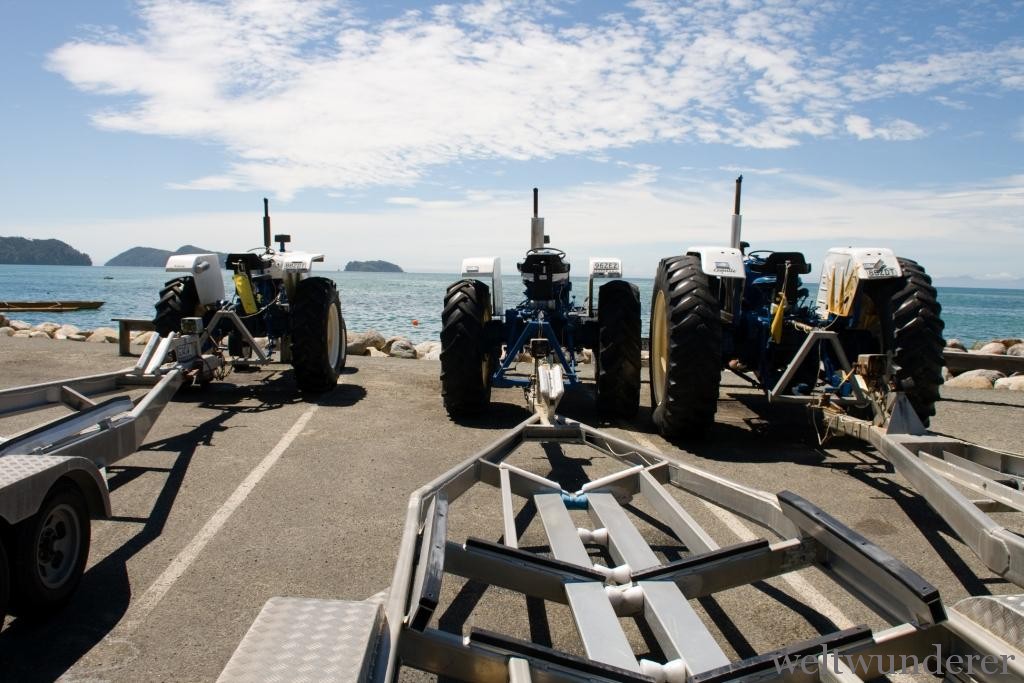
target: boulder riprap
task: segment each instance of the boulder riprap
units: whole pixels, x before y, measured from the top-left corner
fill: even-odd
[[[428,341],[417,344],[415,347],[417,357],[423,359],[439,359],[440,354],[441,344],[439,341]]]
[[[105,342],[116,343],[118,340],[118,332],[112,328],[106,327],[99,327],[94,330],[91,335],[89,335],[86,341],[94,343],[107,343]]]
[[[955,349],[963,351],[967,351],[966,346],[958,339],[954,338],[946,341],[946,349]]]
[[[407,339],[400,338],[391,342],[390,348],[387,352],[389,356],[397,358],[413,359],[417,359],[417,352],[415,346]]]
[[[348,333],[347,353],[353,355],[369,355],[368,349],[373,348],[378,350],[382,350],[386,340],[378,331],[372,329],[366,332]]]
[[[995,389],[1018,391],[1024,391],[1024,375],[1019,375],[997,379],[994,384]]]
[[[995,341],[984,344],[976,351],[981,354],[1006,355],[1006,347],[1001,341]]]
[[[49,334],[45,331],[41,330],[32,330],[28,335],[29,338],[38,339],[45,339],[50,340],[51,338]]]
[[[7,336],[9,337],[14,335],[16,331],[12,327],[6,326],[2,326],[4,327],[0,327],[0,336]]]
[[[976,389],[991,389],[996,381],[1006,376],[1002,373],[994,370],[974,369],[963,373],[945,382],[945,387]]]
[[[26,322],[18,320],[11,320],[6,324],[17,332],[31,330],[33,326]]]
[[[1011,346],[1007,349],[1006,354],[1010,356],[1020,357],[1024,356],[1024,343],[1018,343]]]

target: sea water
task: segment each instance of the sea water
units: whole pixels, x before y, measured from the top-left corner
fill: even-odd
[[[49,321],[74,324],[82,329],[113,325],[112,318],[151,318],[160,288],[174,275],[157,268],[0,265],[0,300],[100,300],[106,303],[98,310],[58,313],[3,313],[9,318],[34,323]],[[347,327],[351,331],[377,330],[386,336],[402,335],[416,342],[439,339],[441,310],[446,288],[458,278],[455,274],[433,273],[387,273],[321,272],[337,283]],[[996,338],[1024,336],[1024,290],[959,288],[939,287],[939,297],[946,325],[945,338],[958,338],[966,343]],[[653,278],[628,278],[640,288],[643,334],[647,334]],[[503,292],[506,308],[515,306],[523,297],[523,284],[515,274],[503,277]],[[587,295],[587,278],[572,278],[576,305],[584,305]],[[225,290],[232,291],[229,275],[225,272]]]

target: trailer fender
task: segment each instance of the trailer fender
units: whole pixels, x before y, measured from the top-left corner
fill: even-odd
[[[94,518],[107,518],[111,513],[109,494],[103,474],[89,459],[75,456],[35,455],[10,455],[0,458],[0,517],[12,526],[34,515],[49,491],[60,480],[70,481],[82,492],[88,504],[90,516]]]
[[[745,271],[743,263],[743,255],[739,249],[728,247],[704,246],[689,247],[684,253],[700,257],[702,271],[707,275],[722,278],[728,278],[745,279]]]

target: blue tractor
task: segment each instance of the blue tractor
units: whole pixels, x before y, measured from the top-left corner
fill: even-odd
[[[513,308],[504,309],[500,258],[465,258],[461,271],[462,278],[447,288],[442,317],[441,381],[444,406],[452,418],[481,413],[489,406],[492,387],[520,387],[528,391],[536,377],[516,372],[516,364],[522,353],[561,369],[560,375],[566,387],[581,385],[580,366],[584,349],[592,349],[595,366],[596,405],[604,415],[629,417],[636,414],[639,404],[641,361],[641,313],[638,287],[622,279],[621,260],[613,258],[591,258],[586,301],[579,307],[573,295],[570,268],[565,252],[547,246],[549,239],[544,233],[544,219],[538,216],[538,194],[534,188],[531,228],[531,247],[517,267],[524,286],[524,299]],[[595,281],[605,281],[595,290]]]
[[[936,291],[924,269],[914,261],[896,257],[889,248],[833,248],[825,255],[817,295],[812,298],[800,277],[810,273],[811,266],[800,252],[748,251],[749,244],[740,240],[740,176],[736,182],[731,246],[690,247],[683,255],[661,259],[655,278],[650,329],[650,378],[653,419],[661,434],[672,437],[701,437],[714,422],[722,370],[732,371],[763,391],[772,403],[828,404],[840,410],[868,412],[881,402],[874,400],[895,391],[903,393],[924,425],[933,414],[942,381],[943,322]]]

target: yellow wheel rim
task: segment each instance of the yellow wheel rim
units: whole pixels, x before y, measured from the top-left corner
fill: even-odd
[[[652,371],[652,387],[656,406],[663,403],[667,390],[667,378],[669,339],[666,301],[664,291],[658,291],[655,300],[651,316],[650,355],[649,361]]]

